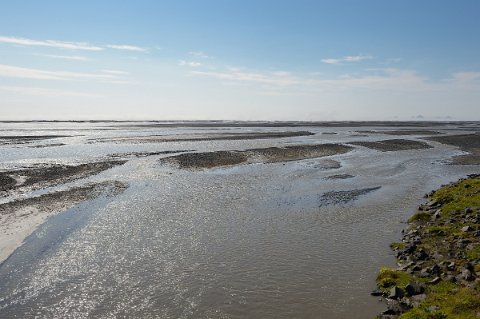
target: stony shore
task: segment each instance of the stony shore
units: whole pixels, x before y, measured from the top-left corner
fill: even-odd
[[[388,307],[378,318],[386,319],[399,318],[403,319],[480,318],[480,175],[470,175],[469,177],[443,187],[426,195],[427,202],[419,206],[417,212],[409,220],[409,226],[403,233],[402,241],[391,245],[398,263],[398,269],[382,268],[377,277],[377,289],[371,294],[386,298]]]

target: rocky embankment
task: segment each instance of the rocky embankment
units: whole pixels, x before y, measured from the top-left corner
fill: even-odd
[[[480,175],[470,175],[469,177],[443,187],[426,195],[429,202],[420,206],[416,214],[410,218],[408,228],[403,231],[402,241],[391,245],[399,265],[398,269],[382,268],[377,278],[377,290],[371,294],[386,297],[388,308],[378,318],[428,319],[447,318],[480,318]]]

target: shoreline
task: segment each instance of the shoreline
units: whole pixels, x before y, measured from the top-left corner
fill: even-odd
[[[122,165],[127,162],[123,160],[94,162],[76,165],[50,165],[44,164],[34,167],[11,170],[0,172],[0,265],[17,249],[22,245],[25,239],[34,232],[37,227],[45,222],[49,217],[65,211],[83,202],[102,196],[110,197],[120,193],[129,186],[119,181],[106,181],[86,184],[57,191],[49,189],[51,188],[98,174],[115,166]],[[32,197],[23,197],[31,192],[37,190],[48,190],[45,194]]]
[[[425,196],[428,202],[419,206],[417,212],[409,219],[407,229],[402,230],[402,241],[390,244],[398,263],[397,269],[382,267],[377,277],[377,289],[370,294],[381,297],[387,302],[387,309],[376,317],[381,319],[446,318],[477,318],[480,313],[480,174],[475,174],[441,187]]]
[[[25,239],[34,232],[36,228],[42,224],[50,217],[72,208],[78,204],[101,196],[110,197],[116,196],[125,190],[129,185],[118,181],[104,181],[106,182],[92,183],[77,187],[73,187],[66,190],[47,193],[39,196],[22,199],[0,204],[0,265],[19,247],[22,245]]]

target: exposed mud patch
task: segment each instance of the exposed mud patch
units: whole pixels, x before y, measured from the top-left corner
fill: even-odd
[[[15,144],[24,144],[33,142],[38,141],[51,139],[60,138],[70,137],[72,136],[64,135],[39,135],[35,136],[23,135],[18,135],[16,136],[0,136],[0,145]]]
[[[384,152],[389,151],[413,150],[418,149],[428,149],[433,147],[424,142],[402,139],[390,139],[392,140],[387,140],[371,142],[366,141],[352,142],[348,144],[350,144],[362,146]]]
[[[404,130],[375,130],[377,131],[369,130],[360,130],[356,132],[361,133],[378,134],[395,135],[433,135],[444,134],[438,131],[428,130],[410,130],[406,129]]]
[[[133,157],[144,157],[158,155],[172,154],[190,152],[194,152],[194,150],[177,150],[175,151],[164,151],[144,152],[136,152],[120,153],[116,153],[107,155],[107,157],[118,159],[128,158]]]
[[[336,179],[348,179],[356,177],[354,175],[346,174],[334,174],[336,175],[332,175],[325,178],[328,179],[332,180]]]
[[[37,189],[68,182],[100,173],[115,166],[124,164],[127,161],[107,161],[103,162],[98,162],[75,165],[46,165],[42,167],[30,168],[0,172],[0,195],[6,195],[6,192],[17,190],[26,190]],[[15,184],[11,181],[15,179]]]
[[[29,146],[27,147],[34,148],[40,148],[55,147],[64,146],[67,144],[61,143],[52,143],[54,144],[50,144],[36,145]]]
[[[324,160],[319,160],[306,163],[306,165],[307,165],[313,168],[321,170],[328,170],[341,168],[342,166],[340,162],[332,159],[322,159]]]
[[[331,191],[327,192],[320,196],[320,206],[333,205],[340,205],[348,203],[357,199],[361,196],[382,188],[379,186],[377,187],[359,189],[344,191]]]
[[[462,165],[480,165],[480,134],[464,134],[462,135],[451,135],[447,136],[431,137],[427,139],[445,144],[452,145],[459,147],[463,151],[470,153],[471,154],[462,155],[454,157],[452,161],[453,164]]]
[[[160,159],[160,163],[171,164],[180,168],[209,168],[221,166],[234,165],[246,162],[251,163],[292,161],[333,155],[345,153],[351,150],[353,147],[339,144],[322,144],[318,145],[297,145],[282,147],[275,147],[255,149],[251,149],[243,151],[221,151],[201,153],[188,153]]]
[[[209,141],[224,140],[241,140],[264,139],[278,138],[293,137],[314,135],[314,133],[306,131],[288,131],[284,132],[265,132],[231,133],[204,134],[196,135],[182,135],[173,137],[169,136],[170,137],[152,135],[148,136],[140,136],[121,138],[115,138],[95,139],[90,141],[89,143],[103,142],[118,143],[130,143],[134,144],[149,143],[181,142]]]

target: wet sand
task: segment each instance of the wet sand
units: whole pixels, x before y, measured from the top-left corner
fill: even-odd
[[[407,150],[426,149],[433,148],[426,143],[412,140],[398,139],[392,139],[390,140],[386,140],[371,142],[366,141],[356,142],[352,142],[348,144],[350,144],[362,146],[384,152],[395,151]]]
[[[34,197],[12,201],[0,205],[0,264],[22,243],[24,239],[49,217],[55,214],[66,210],[74,206],[83,201],[90,200],[99,196],[114,196],[122,192],[128,185],[117,181],[108,181],[94,184],[88,184],[84,186],[71,188],[67,190],[49,193]]]
[[[278,162],[292,161],[341,154],[348,152],[354,148],[339,144],[320,144],[318,145],[297,145],[282,147],[276,147],[253,149],[242,151],[221,151],[198,153],[187,153],[161,159],[160,162],[166,164],[172,164],[180,168],[191,168],[195,169],[204,168],[209,168],[247,163]]]

